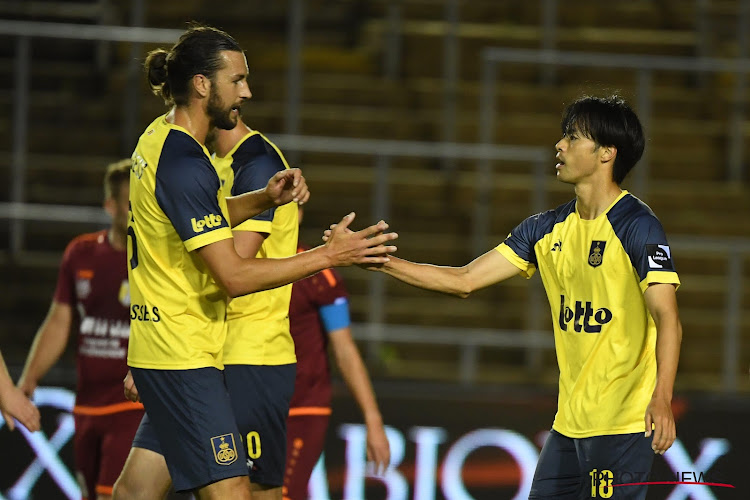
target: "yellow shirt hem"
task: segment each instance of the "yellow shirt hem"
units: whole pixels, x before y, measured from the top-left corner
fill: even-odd
[[[586,431],[574,431],[560,427],[556,424],[553,424],[553,429],[564,436],[575,439],[592,437],[596,436],[613,435],[640,433],[645,433],[645,422],[641,422],[641,423],[614,429],[602,429]]]
[[[200,361],[188,363],[179,363],[150,362],[133,360],[128,359],[128,366],[133,368],[159,370],[186,370],[212,367],[223,371],[224,365],[220,362],[212,362]]]
[[[265,366],[275,366],[291,364],[295,364],[297,361],[295,354],[290,357],[286,357],[273,356],[274,359],[270,361],[261,356],[259,357],[243,357],[233,358],[225,356],[224,365],[242,365]]]

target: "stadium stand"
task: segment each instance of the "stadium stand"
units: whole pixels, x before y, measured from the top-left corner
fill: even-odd
[[[398,34],[402,47],[396,79],[383,77],[389,1],[310,1],[302,55],[304,69],[300,129],[303,135],[423,141],[441,141],[443,93],[443,2],[433,0],[400,1],[402,20]],[[27,202],[97,206],[100,201],[101,173],[107,162],[129,152],[121,137],[122,95],[128,84],[126,67],[130,51],[128,44],[112,44],[103,66],[99,56],[102,47],[90,42],[33,39],[32,52],[29,147],[26,193]],[[749,237],[750,194],[747,180],[740,184],[726,182],[727,145],[734,76],[655,72],[648,148],[651,171],[648,200],[670,235]],[[560,8],[556,40],[558,50],[661,55],[732,57],[741,52],[726,28],[738,11],[740,1],[711,1],[708,38],[699,37],[693,2],[663,1],[607,2],[587,0],[573,12]],[[399,252],[409,259],[460,265],[472,258],[469,240],[476,180],[474,161],[458,160],[455,175],[444,175],[437,160],[394,157],[389,177],[391,226],[400,233]],[[149,1],[145,22],[151,27],[180,28],[188,11],[192,18],[219,26],[234,34],[247,51],[254,97],[243,112],[249,124],[267,133],[284,133],[287,10],[284,2],[250,2],[254,5],[226,0]],[[497,93],[496,143],[547,147],[551,153],[546,205],[552,207],[571,198],[571,190],[552,179],[553,146],[559,135],[559,116],[564,104],[582,91],[618,90],[634,100],[635,78],[633,71],[559,68],[551,82],[543,82],[539,66],[515,64],[503,66]],[[474,0],[461,4],[458,34],[460,69],[455,98],[457,104],[456,137],[459,142],[479,141],[480,52],[484,46],[539,48],[543,41],[540,2],[505,2]],[[719,385],[727,292],[727,258],[721,254],[690,252],[676,256],[683,283],[679,296],[685,333],[678,385],[711,389]],[[45,309],[54,284],[56,265],[67,240],[91,225],[33,222],[26,225],[26,255],[14,259],[4,253],[1,314],[8,319],[0,327],[0,339],[25,349]],[[393,324],[522,329],[534,323],[526,306],[530,285],[519,278],[463,301],[413,289],[387,280],[386,322]],[[374,218],[371,199],[375,179],[374,159],[368,156],[301,152],[299,159],[314,193],[301,236],[310,243],[318,241],[320,230],[347,211],[356,210],[361,224]],[[371,369],[379,376],[456,379],[458,351],[452,346],[381,345]],[[491,183],[492,242],[499,242],[530,210],[532,179],[528,163],[492,164],[496,174]],[[556,382],[554,352],[546,351],[540,373],[524,373],[522,352],[487,348],[480,353],[479,381]],[[355,321],[367,321],[369,273],[345,269]],[[13,100],[13,42],[0,44],[0,106],[10,110]],[[12,114],[0,114],[0,174],[10,176]],[[139,80],[138,128],[164,109]],[[60,16],[23,11],[13,2],[0,2],[3,17],[60,22]],[[750,314],[741,317],[742,367],[750,361]],[[128,2],[112,2],[108,19],[117,24],[127,24]],[[750,150],[750,127],[743,125],[745,178]],[[750,291],[750,256],[745,256],[743,288]],[[65,20],[96,23],[94,14]],[[742,310],[750,311],[750,293],[743,293]],[[9,222],[0,221],[5,239]],[[0,201],[8,201],[8,190],[2,191]],[[546,309],[541,324],[549,321]]]

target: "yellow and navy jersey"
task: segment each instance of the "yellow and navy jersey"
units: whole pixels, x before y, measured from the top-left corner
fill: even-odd
[[[132,157],[133,163],[130,178],[130,212],[128,253],[131,300],[131,327],[128,364],[133,367],[155,369],[189,369],[205,367],[223,368],[221,355],[226,333],[226,294],[221,291],[209,274],[205,264],[193,251],[210,244],[233,236],[219,203],[220,181],[206,149],[183,128],[169,123],[162,115],[152,123],[141,136]]]
[[[604,213],[592,220],[580,219],[574,200],[553,210],[530,217],[517,226],[497,250],[529,277],[538,269],[545,287],[551,309],[557,358],[560,370],[558,409],[552,428],[570,438],[645,432],[644,415],[656,383],[656,327],[645,303],[643,294],[650,284],[665,283],[679,286],[679,279],[675,271],[670,248],[661,224],[649,207],[625,190]]]
[[[227,314],[227,337],[224,349],[224,364],[271,365],[296,363],[294,344],[289,330],[289,305],[293,287],[289,285],[236,298],[229,303]],[[215,158],[214,162],[222,180],[225,194],[237,195],[265,187],[269,179],[279,171],[289,168],[284,156],[276,146],[260,133],[254,131],[249,133],[223,158]],[[255,257],[262,258],[282,258],[295,256],[298,236],[298,209],[296,203],[290,203],[262,213],[234,228],[235,231],[250,231],[268,234]]]

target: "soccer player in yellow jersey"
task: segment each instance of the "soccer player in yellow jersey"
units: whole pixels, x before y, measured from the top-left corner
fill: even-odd
[[[560,374],[558,409],[550,434],[541,452],[529,499],[646,498],[646,485],[616,486],[625,483],[646,482],[655,453],[664,454],[676,437],[671,402],[682,334],[675,292],[679,284],[669,245],[659,221],[649,207],[619,185],[642,155],[645,141],[640,121],[625,101],[616,95],[604,98],[584,96],[567,107],[562,118],[562,138],[556,143],[558,180],[574,185],[576,198],[558,208],[531,216],[516,227],[501,245],[460,268],[418,264],[395,258],[381,266],[370,266],[415,286],[464,297],[472,292],[519,274],[528,278],[538,269],[548,296]]]
[[[296,359],[294,343],[290,334],[289,307],[292,287],[288,285],[236,298],[229,303],[227,311],[227,335],[224,347],[225,381],[241,436],[243,436],[248,460],[249,475],[254,500],[282,500],[286,447],[286,421],[294,388]],[[250,128],[241,120],[233,130],[216,130],[214,146],[216,156],[214,162],[226,195],[239,195],[264,187],[270,178],[289,167],[281,151],[262,134]],[[235,248],[240,256],[248,258],[286,258],[296,254],[298,235],[298,210],[296,204],[292,203],[263,212],[233,228]]]
[[[309,197],[304,179],[296,168],[274,174],[264,189],[226,200],[221,192],[219,178],[205,147],[206,136],[213,128],[232,129],[237,123],[240,105],[250,97],[245,56],[236,41],[224,32],[210,27],[192,26],[169,51],[158,49],[149,54],[146,65],[150,87],[172,107],[169,112],[153,121],[142,134],[135,149],[130,179],[129,276],[131,295],[131,328],[128,362],[146,412],[123,471],[114,488],[114,500],[137,498],[162,498],[168,490],[170,477],[177,491],[194,491],[199,499],[251,499],[251,490],[247,477],[246,456],[224,384],[222,352],[226,333],[226,298],[281,286],[333,265],[386,262],[393,247],[385,245],[397,235],[381,233],[388,227],[383,222],[356,233],[338,232],[328,244],[287,259],[244,259],[236,253],[230,228],[266,210],[293,201],[303,202]],[[341,224],[346,227],[354,217],[350,213]]]

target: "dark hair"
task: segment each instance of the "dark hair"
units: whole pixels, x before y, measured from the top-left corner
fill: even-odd
[[[637,116],[624,99],[616,94],[606,97],[582,96],[568,106],[563,113],[561,127],[563,135],[568,135],[573,132],[577,131],[594,141],[599,146],[615,146],[617,152],[613,168],[613,179],[617,184],[621,183],[629,172],[641,158],[645,145],[645,140],[641,124]]]
[[[212,27],[192,24],[181,36],[177,43],[168,52],[164,49],[157,49],[149,52],[144,65],[149,83],[154,94],[161,96],[167,105],[183,105],[187,103],[190,90],[190,81],[194,75],[201,74],[212,80],[217,71],[223,67],[220,52],[225,51],[243,52],[238,43],[228,33]]]
[[[122,159],[107,166],[106,172],[104,178],[104,191],[105,199],[114,198],[118,197],[124,183],[129,181],[129,177],[132,166],[132,160],[129,158],[126,159]]]

